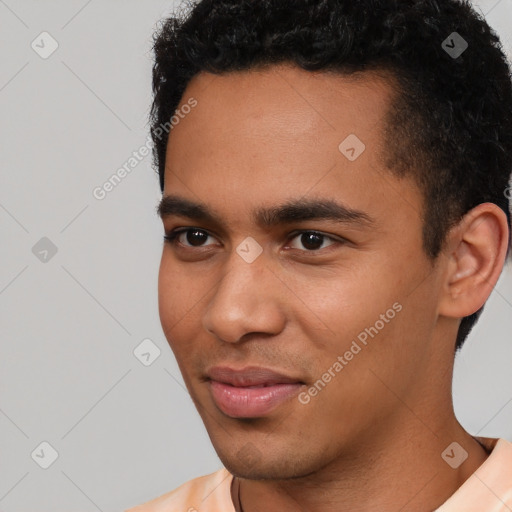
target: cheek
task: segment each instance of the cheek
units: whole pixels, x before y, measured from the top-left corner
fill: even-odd
[[[160,265],[158,279],[158,302],[160,319],[165,332],[173,325],[173,318],[176,314],[175,304],[176,302],[176,295],[173,288],[179,284],[178,281],[177,276],[173,274],[165,256],[163,253]]]
[[[207,269],[199,270],[194,265],[186,264],[180,265],[169,251],[166,253],[164,248],[159,271],[158,282],[158,299],[160,320],[164,334],[175,357],[187,387],[191,375],[202,365],[201,354],[211,352],[214,348],[207,344],[206,339],[208,335],[204,329],[202,319],[205,308],[212,298],[215,282],[215,274]]]
[[[158,300],[160,320],[165,334],[169,342],[173,344],[173,339],[180,339],[176,334],[186,326],[189,317],[193,316],[195,311],[194,307],[198,302],[197,297],[202,295],[196,292],[198,278],[193,278],[183,271],[172,260],[169,254],[166,254],[164,249],[160,265],[158,280]]]
[[[339,378],[333,379],[332,392],[336,399],[348,400],[343,395],[348,392],[352,396],[367,396],[368,389],[372,395],[381,386],[370,370],[381,371],[391,380],[397,377],[395,369],[411,360],[418,359],[426,345],[418,335],[418,329],[427,332],[423,301],[425,296],[430,296],[431,304],[433,300],[429,290],[422,290],[411,294],[411,290],[424,278],[425,269],[409,267],[407,276],[403,269],[405,262],[394,259],[387,261],[382,254],[372,262],[370,257],[364,264],[355,264],[349,268],[339,268],[333,271],[331,277],[315,280],[315,286],[311,288],[311,279],[294,282],[297,297],[303,298],[307,308],[295,309],[295,319],[308,344],[302,348],[313,365],[312,376],[317,379],[330,370]],[[433,323],[429,312],[427,322]],[[344,361],[338,361],[338,356],[342,357]]]
[[[206,286],[203,279],[192,266],[180,265],[168,250],[164,249],[161,260],[158,278],[158,292],[160,312],[166,318],[177,320],[185,315],[187,311],[199,301],[204,293],[200,291]]]
[[[359,333],[372,326],[380,320],[380,316],[392,308],[399,294],[385,278],[385,270],[353,265],[349,267],[339,267],[333,270],[329,276],[315,277],[308,276],[303,279],[296,279],[288,281],[296,296],[295,303],[296,320],[304,332],[308,332],[310,341],[320,349],[330,352],[344,349]],[[322,330],[325,334],[323,342],[319,341],[318,335]],[[391,309],[389,317],[394,317],[395,311]]]

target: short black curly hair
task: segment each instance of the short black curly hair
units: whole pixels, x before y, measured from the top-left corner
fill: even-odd
[[[496,203],[506,214],[510,228],[509,183],[512,167],[512,85],[510,68],[498,36],[467,0],[198,0],[190,1],[182,11],[164,20],[154,35],[153,100],[150,116],[154,163],[163,192],[166,151],[169,132],[161,129],[174,115],[189,81],[202,70],[215,74],[271,66],[278,63],[290,63],[311,71],[333,71],[344,75],[371,70],[384,71],[392,77],[398,93],[389,108],[384,130],[387,152],[383,163],[397,176],[411,175],[424,195],[423,229],[424,249],[433,261],[440,253],[448,231],[471,209],[484,202]],[[484,308],[461,321],[455,348],[459,350]],[[469,45],[460,56],[446,51],[463,41]]]

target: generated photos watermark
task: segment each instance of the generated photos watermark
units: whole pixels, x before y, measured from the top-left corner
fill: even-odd
[[[380,315],[379,319],[371,326],[366,328],[357,335],[357,339],[352,340],[350,347],[343,355],[339,355],[333,363],[312,386],[298,395],[298,399],[301,404],[306,405],[326,387],[328,383],[340,373],[354,358],[357,355],[367,346],[369,341],[377,336],[396,316],[403,308],[400,303],[396,302],[385,313]]]
[[[133,151],[131,156],[102,184],[94,188],[92,192],[94,198],[101,201],[105,199],[109,193],[113,191],[139,164],[145,158],[149,155],[154,145],[152,138],[148,135],[144,144],[140,146],[137,150]],[[177,126],[180,122],[180,120],[186,117],[198,103],[196,99],[192,97],[188,99],[187,103],[183,104],[167,122],[162,124],[155,129],[154,134],[159,140],[163,137],[164,133],[169,134],[173,127]]]

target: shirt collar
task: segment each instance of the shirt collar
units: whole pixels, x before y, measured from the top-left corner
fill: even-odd
[[[434,512],[512,512],[512,443],[504,439],[476,437],[476,440],[491,454],[482,464],[442,506]]]

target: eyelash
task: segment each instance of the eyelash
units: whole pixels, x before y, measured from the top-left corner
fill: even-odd
[[[293,249],[309,254],[317,253],[326,249],[329,250],[329,248],[336,244],[339,245],[343,245],[344,241],[314,230],[300,230],[291,232],[287,240],[289,242],[300,235],[307,234],[314,234],[331,241],[335,243],[334,244],[324,248],[319,249],[307,250]],[[176,239],[182,234],[191,231],[199,231],[213,237],[209,232],[203,229],[191,227],[185,228],[177,228],[164,235],[164,241],[174,246],[180,246],[187,250],[194,249],[194,247],[184,245],[179,243]],[[197,249],[202,249],[200,245]]]

